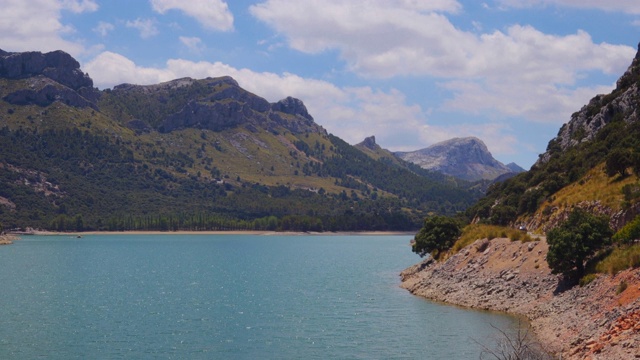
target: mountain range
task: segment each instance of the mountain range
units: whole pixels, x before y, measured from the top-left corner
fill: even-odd
[[[418,165],[425,169],[439,172],[459,178],[471,181],[482,180],[492,180],[506,174],[514,174],[525,171],[521,167],[514,163],[506,165],[493,158],[485,144],[479,139],[475,137],[468,137],[464,138],[454,138],[446,141],[440,142],[420,150],[409,152],[395,152],[394,154],[400,158]]]
[[[616,83],[616,87],[611,93],[597,95],[579,110],[572,114],[571,119],[560,128],[557,136],[549,141],[547,148],[530,170],[491,187],[485,197],[467,211],[467,215],[476,221],[504,225],[524,224],[529,228],[545,232],[567,218],[569,212],[576,207],[611,218],[611,226],[617,231],[640,214],[640,187],[638,177],[640,173],[640,124],[638,112],[640,108],[640,50],[626,71]]]
[[[473,183],[424,169],[391,156],[373,156],[329,133],[314,121],[301,100],[289,97],[274,103],[243,89],[230,77],[199,79],[184,78],[153,85],[122,84],[102,91],[95,88],[89,75],[82,72],[77,61],[63,51],[10,53],[0,50],[0,220],[5,228],[35,227],[59,230],[186,230],[253,229],[318,231],[353,230],[416,230],[428,213],[453,214],[464,210],[483,195]]]

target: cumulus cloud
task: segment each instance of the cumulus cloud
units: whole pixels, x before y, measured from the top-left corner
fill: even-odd
[[[100,20],[98,24],[94,29],[93,27],[93,31],[97,33],[101,36],[103,37],[107,36],[109,32],[113,31],[116,27],[112,24],[107,22],[101,21]]]
[[[153,19],[146,19],[138,18],[133,21],[129,20],[125,23],[126,27],[133,28],[138,30],[142,39],[147,39],[154,36],[158,34],[159,32],[157,28]]]
[[[96,11],[98,9],[98,5],[92,0],[61,0],[60,4],[63,8],[71,11],[75,13],[92,12]]]
[[[66,0],[62,1],[40,0],[27,1],[19,0],[2,0],[1,4],[2,10],[0,14],[0,45],[4,51],[25,51],[32,50],[49,51],[61,49],[66,51],[73,55],[80,55],[84,50],[82,45],[65,39],[64,36],[74,31],[72,27],[61,23],[61,11],[67,10],[77,13],[95,11],[98,7],[94,1],[85,0],[81,1]]]
[[[636,51],[632,47],[604,43],[596,44],[586,32],[582,31],[563,36],[546,34],[530,26],[513,25],[504,30],[478,34],[460,30],[451,23],[447,16],[461,9],[455,1],[428,2],[433,7],[408,1],[397,3],[380,0],[372,0],[365,3],[336,0],[311,1],[283,0],[268,0],[249,8],[253,15],[273,28],[285,38],[291,48],[310,54],[337,50],[349,69],[364,77],[387,78],[408,76],[440,79],[443,87],[454,91],[454,98],[445,106],[473,113],[491,108],[500,116],[520,115],[535,121],[545,121],[551,119],[566,120],[567,108],[577,109],[588,99],[582,95],[591,90],[577,87],[577,80],[586,73],[595,71],[607,74],[623,73]],[[531,5],[540,2],[531,0]]]
[[[196,37],[188,37],[180,36],[179,39],[182,44],[191,52],[197,54],[199,54],[202,50],[203,46],[202,41],[200,38]]]
[[[196,19],[200,24],[206,28],[223,31],[228,31],[233,29],[233,24],[234,18],[228,7],[227,3],[223,0],[191,0],[187,1],[179,0],[150,0],[154,11],[163,14],[170,10],[178,10],[183,12],[187,15]]]
[[[163,68],[141,67],[122,55],[106,51],[82,67],[92,76],[97,86],[101,88],[110,87],[121,83],[152,84],[168,81],[182,77],[203,78],[208,77],[231,76],[239,82],[240,86],[272,102],[291,96],[302,99],[315,120],[330,132],[337,133],[348,142],[355,143],[362,141],[366,136],[375,135],[381,140],[398,138],[400,134],[411,134],[415,138],[416,130],[424,120],[424,114],[420,106],[408,104],[404,94],[396,90],[386,92],[368,87],[351,87],[341,88],[324,80],[311,79],[288,73],[279,74],[268,72],[257,72],[247,69],[239,69],[220,62],[195,62],[182,59],[170,59]]]

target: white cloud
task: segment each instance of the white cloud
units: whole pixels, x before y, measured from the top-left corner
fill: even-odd
[[[60,4],[63,8],[71,11],[75,13],[92,12],[98,10],[98,5],[92,0],[61,0]]]
[[[183,77],[202,78],[208,77],[231,76],[239,82],[240,86],[272,102],[291,96],[302,99],[317,123],[351,143],[361,142],[366,136],[376,135],[378,139],[390,141],[401,134],[410,134],[415,137],[415,132],[424,120],[423,110],[418,105],[409,105],[402,93],[396,90],[385,92],[367,87],[340,88],[326,81],[304,78],[290,73],[278,74],[267,72],[257,72],[247,69],[240,69],[218,62],[196,62],[180,59],[168,60],[164,68],[153,68],[137,66],[133,61],[121,55],[111,52],[104,52],[83,66],[83,70],[88,72],[98,87],[103,88],[123,83],[146,84],[154,84]]]
[[[163,14],[170,10],[179,10],[183,12],[187,15],[196,19],[200,24],[206,28],[223,31],[229,31],[233,29],[233,14],[229,11],[227,3],[223,0],[191,0],[187,1],[181,0],[150,0],[154,11]]]
[[[200,38],[196,37],[188,37],[180,36],[179,39],[182,44],[185,45],[190,52],[197,54],[201,53],[201,52],[203,48],[202,40]]]
[[[434,8],[416,7],[417,2],[394,3],[382,0],[371,0],[366,3],[337,0],[268,0],[249,8],[252,14],[272,27],[287,40],[289,47],[305,53],[318,53],[329,50],[337,50],[349,69],[364,77],[386,78],[407,76],[440,79],[446,89],[454,90],[454,98],[446,104],[448,108],[473,113],[493,109],[497,116],[524,116],[533,121],[566,121],[570,113],[586,102],[585,93],[594,89],[577,87],[577,80],[589,72],[612,74],[622,74],[635,54],[635,49],[627,46],[595,43],[585,31],[563,36],[546,34],[530,26],[513,25],[502,31],[481,34],[462,31],[454,26],[446,16],[459,10],[458,2],[438,2]]]
[[[103,37],[107,36],[109,32],[113,31],[116,27],[112,24],[107,22],[101,21],[100,20],[98,24],[94,29],[93,27],[93,31],[97,33],[101,36]]]
[[[75,56],[80,54],[85,50],[81,44],[64,39],[64,35],[74,32],[72,27],[61,23],[61,13],[64,9],[77,13],[97,10],[97,6],[94,1],[70,1],[34,0],[30,1],[18,0],[0,0],[0,44],[4,51],[28,51],[37,50],[42,51],[63,50]]]
[[[138,18],[132,21],[128,20],[125,25],[130,28],[134,28],[138,30],[141,38],[146,39],[154,36],[158,34],[159,32],[157,28],[153,19],[146,19]]]
[[[497,0],[497,2],[504,6],[516,8],[527,8],[537,6],[560,6],[587,9],[594,9],[606,11],[614,11],[635,14],[640,14],[640,2],[636,0],[552,0]]]

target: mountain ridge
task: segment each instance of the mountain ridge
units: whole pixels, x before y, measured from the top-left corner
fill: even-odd
[[[394,152],[394,155],[402,159],[416,164],[425,169],[441,172],[448,175],[471,181],[482,180],[492,180],[502,175],[514,172],[525,171],[514,163],[509,167],[494,159],[483,141],[475,137],[465,137],[463,138],[454,138],[434,144],[426,148],[409,152]]]
[[[302,101],[289,97],[273,104],[243,89],[230,77],[199,79],[184,78],[153,85],[122,84],[102,91],[93,88],[91,78],[82,72],[77,61],[65,53],[10,53],[2,51],[0,55],[0,186],[0,221],[8,228],[28,226],[59,230],[178,230],[260,229],[309,231],[366,230],[413,230],[419,226],[427,212],[450,214],[461,211],[479,198],[480,192],[466,184],[412,169],[408,164],[372,158],[333,135],[316,123]]]

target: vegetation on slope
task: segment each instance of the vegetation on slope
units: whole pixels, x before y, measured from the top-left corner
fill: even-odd
[[[45,106],[0,102],[0,218],[7,228],[30,227],[57,230],[213,230],[236,229],[319,231],[394,230],[415,230],[428,213],[451,214],[463,211],[482,194],[467,184],[415,169],[406,164],[375,160],[324,130],[306,118],[272,109],[266,101],[237,87],[231,78],[198,80],[185,79],[148,87],[126,85],[101,93],[97,108],[71,106],[60,100]],[[242,122],[222,127],[198,123],[165,131],[166,120],[193,102],[205,106],[235,104],[245,109]],[[0,80],[0,97],[29,86],[32,79]]]

